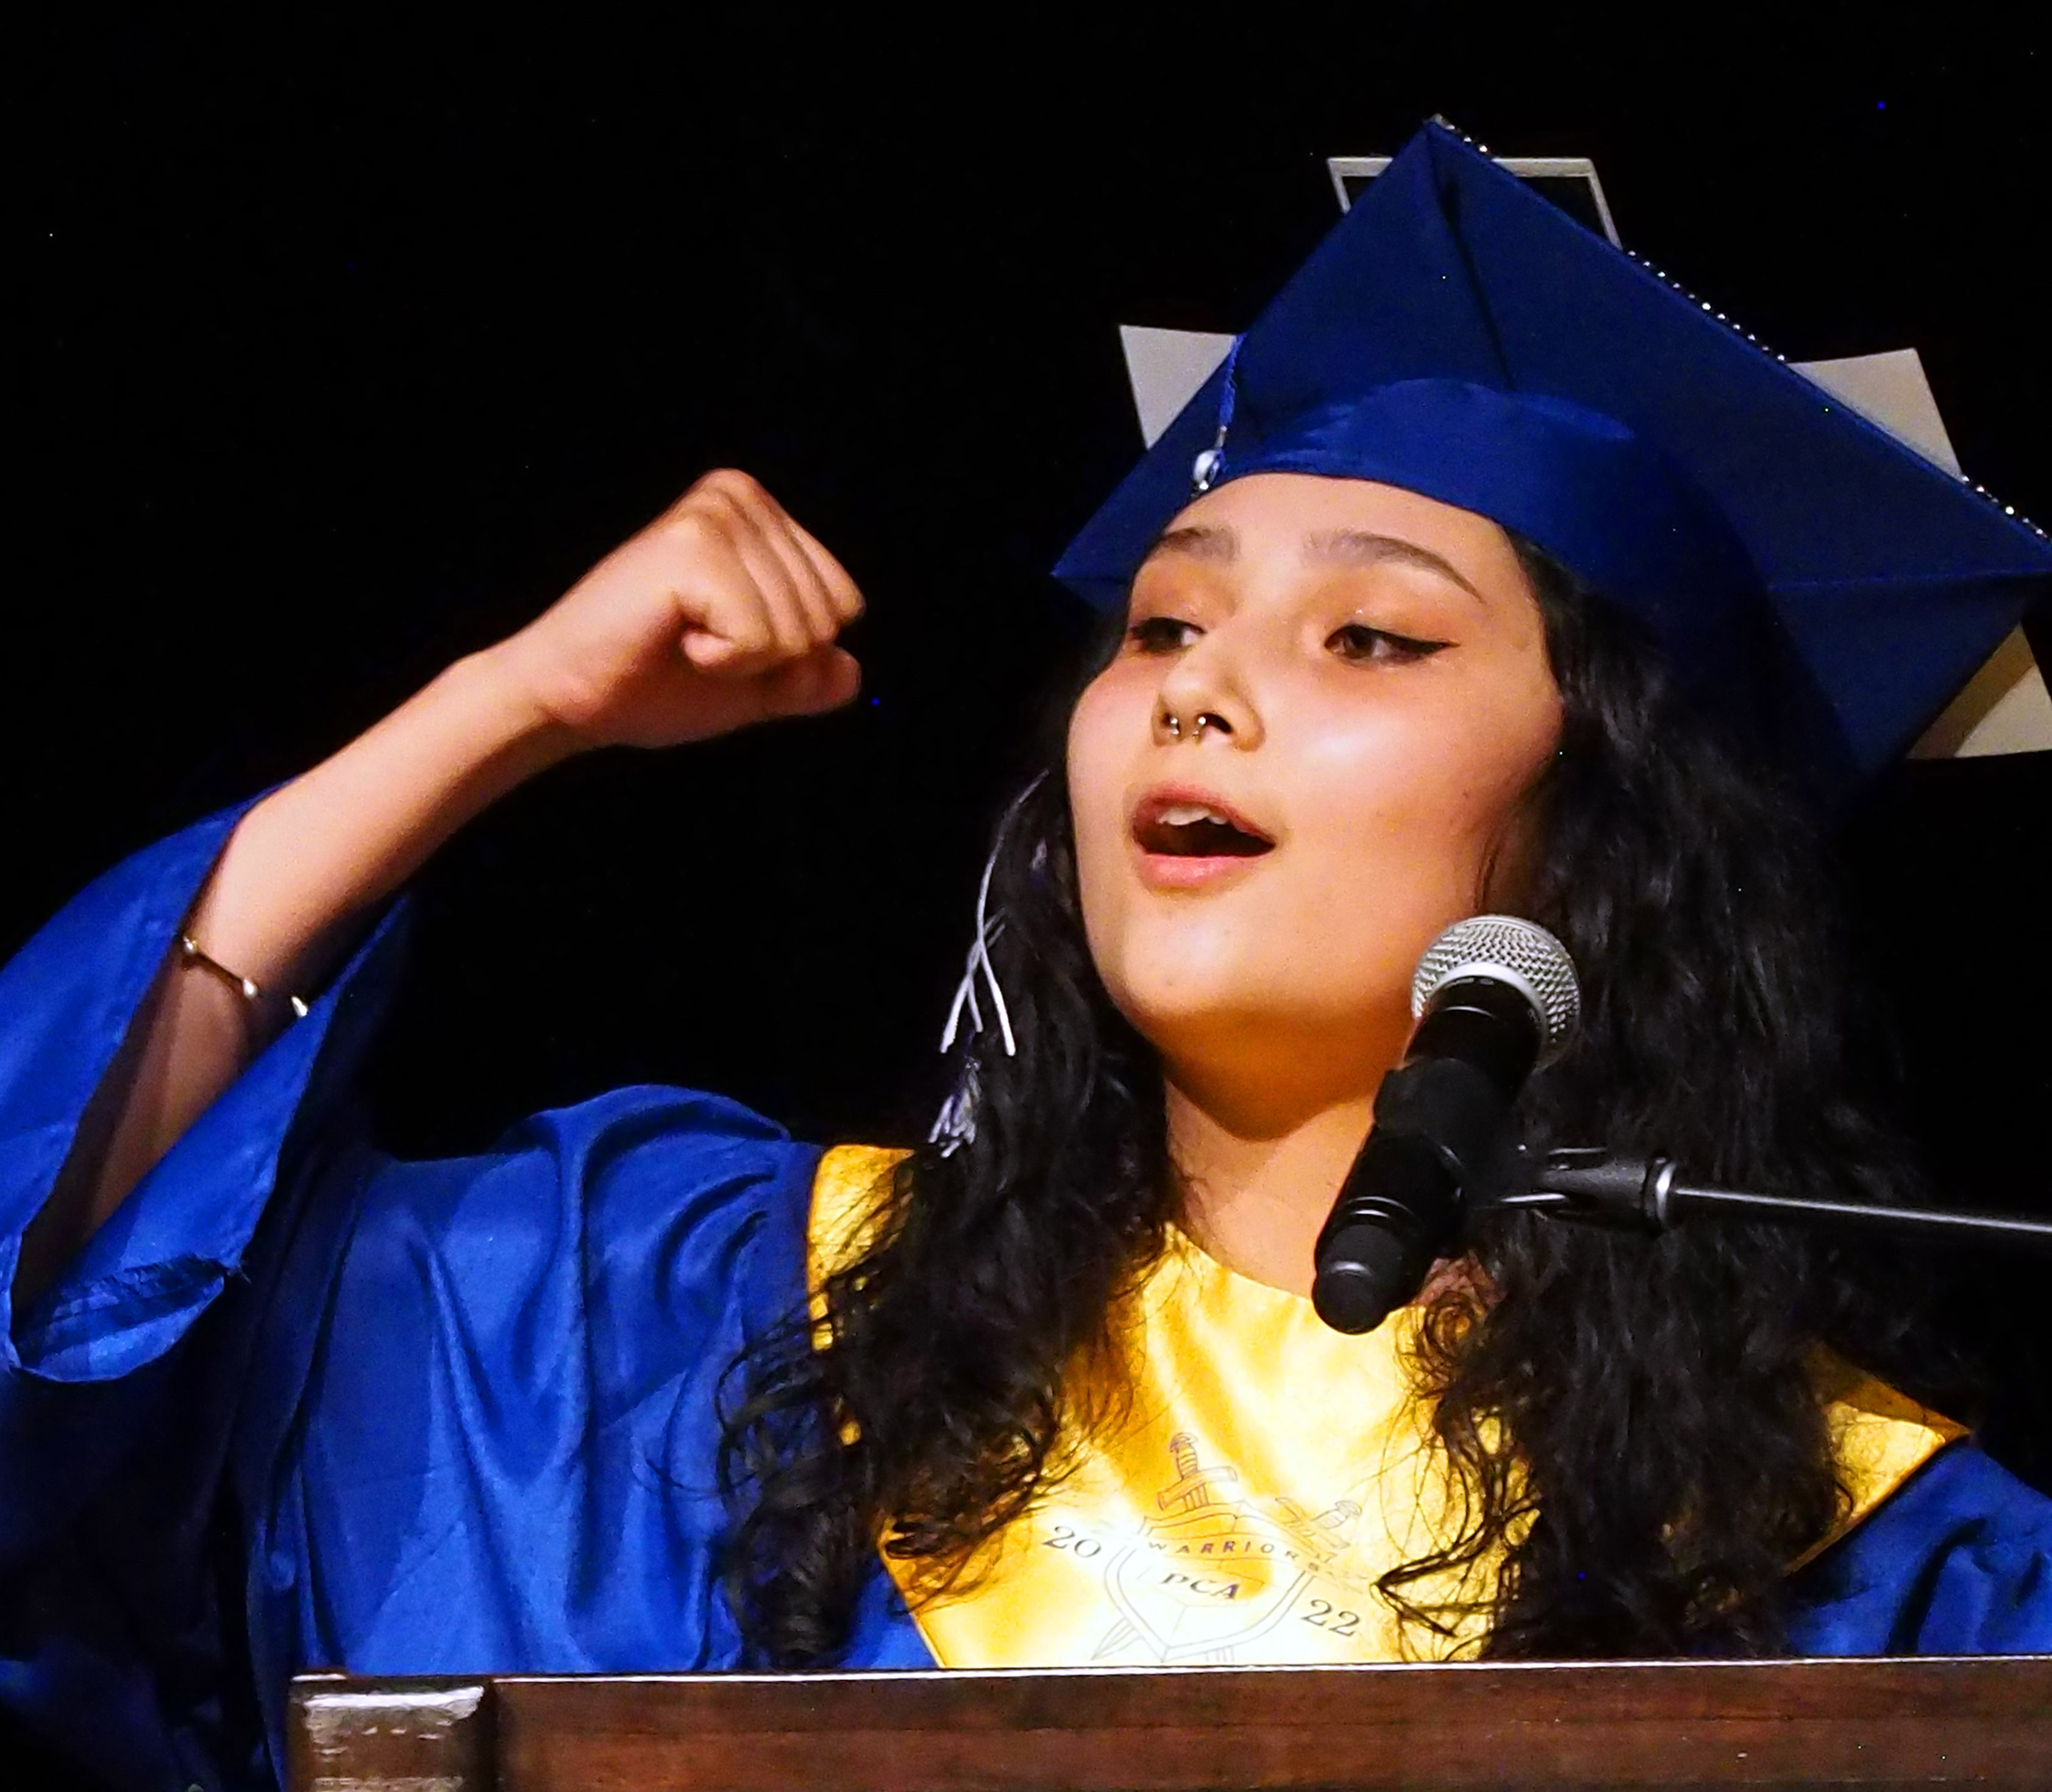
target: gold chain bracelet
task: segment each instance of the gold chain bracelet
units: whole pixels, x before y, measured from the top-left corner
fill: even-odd
[[[254,1004],[261,998],[264,991],[253,979],[237,973],[206,952],[190,934],[181,933],[178,939],[182,963],[201,967],[237,990],[247,1003]],[[285,998],[295,1018],[304,1018],[309,1011],[307,1002],[296,994]]]

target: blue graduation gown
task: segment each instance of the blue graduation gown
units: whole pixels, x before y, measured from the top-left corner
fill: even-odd
[[[721,1668],[739,1663],[742,1642],[716,1579],[726,1516],[714,1484],[715,1382],[747,1340],[799,1307],[815,1150],[720,1098],[661,1088],[630,1088],[526,1121],[478,1158],[402,1163],[377,1152],[351,1120],[350,1073],[374,1025],[397,944],[388,919],[317,1001],[193,1127],[32,1312],[14,1313],[7,1293],[22,1231],[50,1189],[86,1105],[238,813],[228,812],[139,853],[76,898],[0,974],[0,1703],[121,1786],[265,1786],[282,1773],[283,1692],[293,1670],[324,1664],[370,1673]],[[1812,1653],[2052,1650],[2052,1506],[1967,1444],[1946,1451],[1801,1578],[1797,1645]],[[879,1568],[867,1590],[848,1665],[930,1667],[932,1658]]]

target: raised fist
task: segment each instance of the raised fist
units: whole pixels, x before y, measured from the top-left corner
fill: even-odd
[[[832,709],[852,700],[860,686],[860,668],[835,638],[863,609],[861,594],[838,561],[746,473],[721,469],[703,476],[665,513],[602,560],[540,618],[493,650],[507,672],[550,718],[589,745],[659,747],[709,738],[758,721]]]

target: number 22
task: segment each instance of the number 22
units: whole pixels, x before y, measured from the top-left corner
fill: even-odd
[[[1318,1627],[1328,1629],[1336,1636],[1350,1637],[1355,1636],[1360,1620],[1358,1613],[1336,1607],[1329,1601],[1314,1598],[1308,1602],[1310,1610],[1301,1614],[1303,1621]]]

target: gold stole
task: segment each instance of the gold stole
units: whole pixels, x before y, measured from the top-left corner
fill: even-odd
[[[1322,1324],[1307,1299],[1238,1276],[1174,1232],[1163,1261],[1133,1300],[1130,1410],[1112,1435],[1085,1442],[1065,1476],[997,1539],[963,1588],[920,1601],[911,1594],[910,1563],[884,1558],[937,1661],[961,1668],[1215,1663],[1294,1665],[1445,1657],[1478,1640],[1478,1625],[1448,1639],[1408,1630],[1374,1590],[1379,1576],[1451,1533],[1455,1516],[1403,1367],[1419,1314],[1405,1308],[1367,1337],[1345,1337]],[[1853,1527],[1961,1428],[1832,1359],[1823,1371],[1829,1422],[1853,1508],[1822,1548]],[[852,1253],[875,1204],[875,1189],[902,1153],[845,1147],[824,1155],[815,1180],[810,1243],[811,1285]],[[1443,1575],[1407,1590],[1421,1605],[1459,1595],[1462,1586]],[[1474,1585],[1483,1591],[1494,1578],[1489,1562]]]

